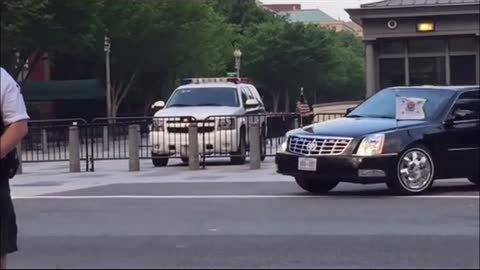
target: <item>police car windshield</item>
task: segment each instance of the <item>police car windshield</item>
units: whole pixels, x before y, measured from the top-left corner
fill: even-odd
[[[378,93],[360,105],[346,116],[352,118],[387,118],[396,119],[396,97],[420,98],[427,100],[424,106],[425,118],[427,120],[431,120],[436,118],[444,109],[446,105],[456,92],[450,90],[434,89],[416,89],[412,88],[404,89],[388,89]]]
[[[238,97],[237,92],[235,88],[230,88],[212,87],[210,88],[186,88],[175,91],[167,107],[180,107],[203,106],[221,106],[238,107],[239,105]]]

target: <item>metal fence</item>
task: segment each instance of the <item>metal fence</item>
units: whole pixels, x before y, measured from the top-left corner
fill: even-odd
[[[318,113],[314,115],[314,117],[313,122],[316,123],[332,120],[339,118],[344,117],[345,114],[341,113]]]
[[[65,161],[70,160],[68,147],[69,135],[69,128],[76,125],[80,131],[80,159],[87,162],[86,166],[88,169],[88,160],[89,154],[88,150],[87,123],[84,119],[78,118],[74,118],[72,119],[40,120],[29,121],[29,131],[27,136],[23,140],[21,149],[22,149],[21,157],[23,163],[36,162]]]
[[[82,119],[69,119],[30,121],[29,125],[30,130],[22,145],[22,162],[69,161],[69,130],[71,126],[78,126],[80,146],[80,160],[85,161],[86,170],[95,171],[95,161],[106,160],[129,159],[129,127],[133,125],[137,127],[140,159],[151,159],[154,166],[166,166],[169,159],[179,159],[188,163],[189,125],[195,122],[198,139],[198,151],[204,167],[208,158],[229,158],[233,164],[240,164],[244,163],[249,154],[250,128],[253,124],[259,126],[261,157],[273,156],[277,153],[285,139],[286,132],[299,126],[300,118],[298,114],[268,113],[269,114],[234,116],[230,115],[222,116],[210,116],[200,120],[190,116],[162,117],[123,117],[111,119],[105,118],[97,118],[89,123]],[[337,118],[343,114],[316,114],[314,120],[319,122]]]

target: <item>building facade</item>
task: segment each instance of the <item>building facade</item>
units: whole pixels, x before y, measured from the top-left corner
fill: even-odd
[[[437,85],[480,85],[480,26],[479,22],[480,6],[480,0],[386,0],[379,2],[365,4],[357,9],[346,9],[352,20],[363,27],[363,38],[366,50],[366,65],[367,97],[384,88],[394,86]]]

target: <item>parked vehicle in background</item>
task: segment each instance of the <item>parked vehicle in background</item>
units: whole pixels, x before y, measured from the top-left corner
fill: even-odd
[[[419,194],[427,190],[435,179],[466,177],[475,184],[479,184],[480,144],[480,94],[478,86],[456,87],[452,86],[438,87],[426,86],[422,87],[405,87],[389,88],[379,92],[348,113],[346,117],[312,125],[287,132],[287,142],[282,146],[282,152],[276,154],[276,163],[280,174],[293,176],[300,187],[312,193],[324,193],[330,191],[340,182],[349,182],[367,184],[385,182],[396,194]],[[399,97],[424,100],[423,110],[424,118],[415,120],[399,120],[396,105]]]
[[[198,122],[200,154],[204,150],[206,155],[212,155],[218,153],[229,153],[232,164],[241,164],[245,163],[248,141],[247,126],[252,117],[259,114],[265,113],[265,107],[260,95],[257,90],[248,79],[226,78],[195,78],[182,80],[182,85],[175,90],[167,102],[158,101],[151,107],[159,109],[154,115],[152,129],[149,136],[152,147],[152,161],[155,166],[166,166],[170,156],[179,152],[184,162],[188,161],[188,124],[192,122]],[[259,118],[261,130],[262,158],[265,158],[265,140],[266,128],[264,117]]]

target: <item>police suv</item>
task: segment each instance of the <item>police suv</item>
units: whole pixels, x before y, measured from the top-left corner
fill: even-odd
[[[244,164],[248,145],[248,121],[254,117],[265,112],[265,106],[257,90],[247,78],[192,78],[182,80],[182,85],[176,89],[166,103],[162,101],[156,101],[151,108],[158,111],[154,114],[151,131],[149,135],[150,144],[152,148],[152,163],[158,167],[167,165],[169,157],[180,154],[181,160],[188,162],[188,124],[195,121],[198,126],[198,133],[199,153],[215,156],[230,157],[232,164]],[[261,129],[261,138],[262,160],[265,155],[265,121],[258,117]]]

